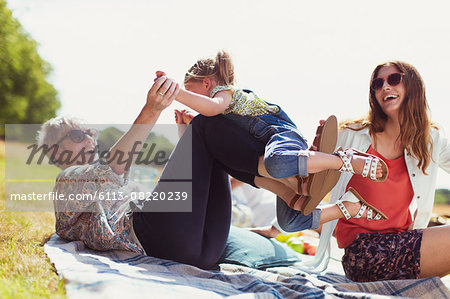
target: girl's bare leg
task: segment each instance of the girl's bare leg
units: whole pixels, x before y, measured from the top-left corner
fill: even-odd
[[[270,191],[278,196],[288,203],[296,194],[293,190],[289,188],[284,184],[275,179],[264,177],[255,177],[254,182],[256,186]],[[298,201],[302,201],[305,199],[301,199]]]
[[[446,225],[442,226],[437,226],[423,229],[423,233],[422,242],[420,250],[420,277],[423,278],[435,276],[439,276],[442,277],[450,273],[450,251],[447,249],[450,248],[450,225]]]
[[[273,238],[277,237],[280,233],[280,232],[275,226],[271,225],[267,226],[250,228],[248,230],[263,236],[267,238]]]
[[[259,187],[270,191],[281,197],[284,201],[289,202],[295,194],[295,192],[287,187],[282,183],[278,181],[271,179],[263,177],[255,177],[254,184]],[[344,217],[344,216],[338,207],[334,204],[320,206],[321,211],[321,215],[320,224],[326,223],[326,222]],[[281,232],[273,226],[267,226],[263,227],[260,227],[249,229],[254,232],[262,235],[266,237],[271,238],[275,237]],[[353,216],[357,214],[361,206],[359,203],[344,202],[344,205],[350,213]],[[302,201],[305,199],[301,199],[298,201]]]
[[[341,168],[343,164],[342,160],[338,156],[315,151],[309,151],[308,166],[308,173],[316,173],[325,170],[329,169],[333,169],[337,170]],[[279,178],[273,178],[267,171],[265,167],[264,161],[264,157],[262,155],[259,159],[258,168],[258,172],[261,176],[265,177],[270,178],[284,184],[292,190],[297,191],[298,187],[298,181],[297,177]],[[361,173],[364,166],[365,158],[358,156],[354,156],[351,162],[356,173]],[[381,165],[378,165],[376,175],[377,177],[381,177],[383,174],[382,170]]]
[[[320,207],[321,211],[321,215],[320,222],[321,225],[327,222],[338,219],[344,218],[344,216],[338,207],[334,204],[324,206]],[[277,236],[280,232],[275,226],[272,225],[268,226],[251,228],[250,230],[263,236],[269,238],[273,238]],[[355,216],[358,212],[361,206],[359,203],[343,202],[344,206],[345,206],[352,216]],[[367,212],[365,212],[363,216],[364,218]]]
[[[289,202],[296,194],[291,188],[289,188],[284,184],[276,180],[265,177],[255,177],[254,181],[255,185],[259,187],[270,191],[274,193],[284,200],[285,202]],[[272,225],[267,226],[253,228],[248,229],[267,238],[273,238],[277,236],[280,232],[277,228]],[[301,203],[303,203],[304,199],[300,199]]]

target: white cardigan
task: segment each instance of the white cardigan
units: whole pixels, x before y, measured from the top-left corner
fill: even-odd
[[[432,160],[426,170],[427,174],[426,176],[417,166],[418,161],[412,156],[405,152],[405,160],[411,183],[414,192],[414,196],[409,208],[413,221],[413,229],[427,227],[432,211],[438,167],[440,167],[450,174],[450,145],[441,130],[431,129],[430,134],[433,144]],[[345,129],[339,132],[337,146],[345,149],[350,148],[354,148],[363,152],[367,151],[372,141],[368,128],[359,131],[355,131],[350,129]],[[323,263],[329,247],[329,242],[331,235],[334,230],[337,220],[324,224],[318,249],[314,260],[305,264],[310,271],[316,272],[320,272],[319,267],[321,265],[326,267],[328,263],[328,259]],[[330,203],[334,203],[344,194],[346,187],[350,180],[353,174],[349,173],[342,173],[338,182],[331,192]]]

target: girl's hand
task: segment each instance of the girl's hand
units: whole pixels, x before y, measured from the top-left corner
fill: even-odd
[[[181,114],[183,121],[183,123],[188,124],[190,123],[195,116],[194,115],[191,111],[187,110],[183,110],[182,109]]]
[[[175,114],[175,120],[176,124],[184,124],[182,114],[183,113],[179,110],[176,109],[174,110]]]
[[[166,73],[162,71],[158,71],[154,72],[156,73],[156,78],[153,80],[155,81],[159,78],[163,76],[166,76]]]
[[[174,110],[175,114],[175,121],[177,125],[179,138],[183,135],[186,130],[187,126],[189,122],[185,122],[184,110],[181,111],[176,109]]]
[[[191,111],[187,110],[178,110],[176,109],[174,110],[175,114],[175,122],[178,124],[189,124],[190,122],[194,117],[194,116]]]

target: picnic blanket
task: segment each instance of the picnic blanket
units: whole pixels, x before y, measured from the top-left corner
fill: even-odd
[[[224,297],[239,298],[382,298],[393,296],[416,298],[450,298],[450,292],[438,277],[416,280],[385,281],[366,283],[355,283],[338,274],[309,274],[300,270],[295,266],[270,268],[264,271],[232,264],[219,264],[219,270],[207,271],[189,265],[124,251],[109,251],[101,252],[89,249],[80,241],[67,242],[54,234],[43,248],[60,276],[64,278],[68,298],[197,298],[220,298]]]

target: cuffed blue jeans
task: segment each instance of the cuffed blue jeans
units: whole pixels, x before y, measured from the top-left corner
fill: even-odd
[[[244,116],[232,114],[225,115],[225,117],[231,120],[248,132],[257,141],[261,142],[265,146],[264,153],[264,161],[267,172],[274,178],[284,178],[294,176],[299,176],[304,177],[308,176],[308,156],[299,154],[308,148],[307,142],[294,123],[283,110],[279,106],[279,112],[256,116]]]

